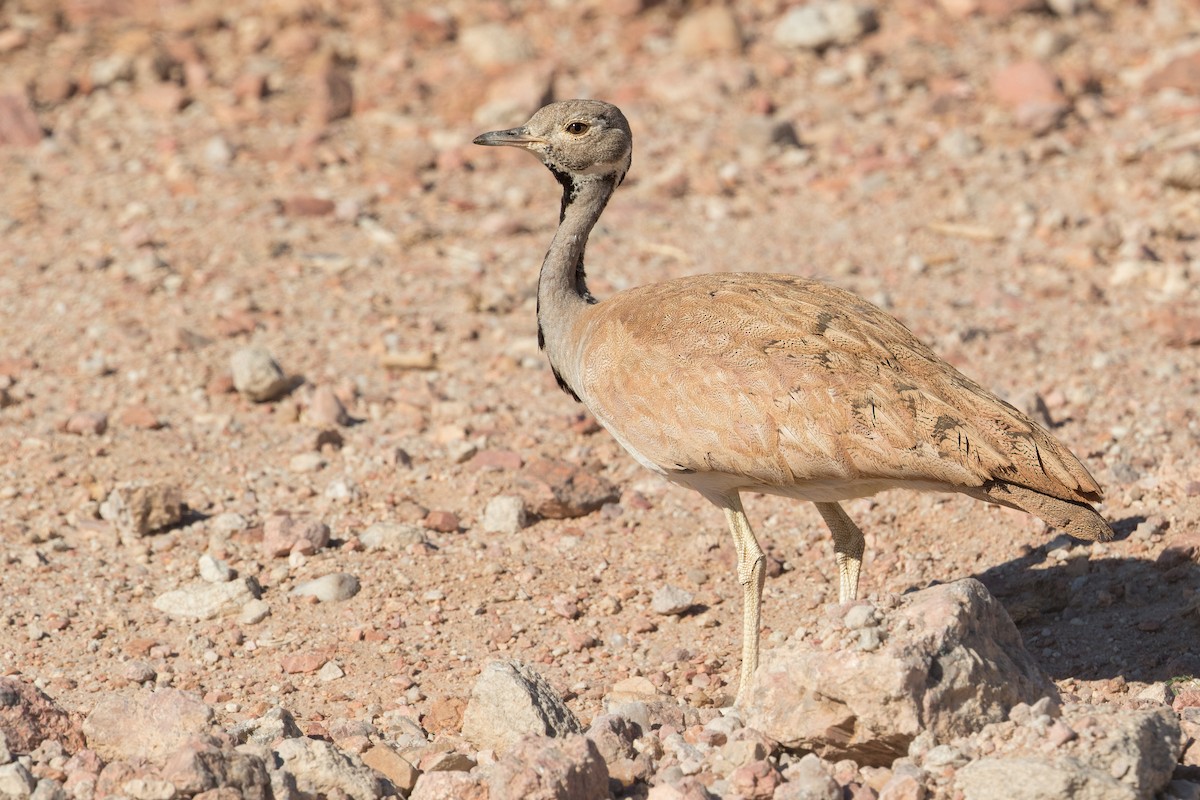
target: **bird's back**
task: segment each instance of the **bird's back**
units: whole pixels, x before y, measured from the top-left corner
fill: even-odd
[[[1000,480],[1074,503],[1100,500],[1101,489],[1081,463],[1047,431],[939,358],[894,317],[849,292],[798,277],[764,274],[716,274],[681,279],[625,291],[590,308],[578,325],[577,392],[596,416],[642,462],[675,477],[712,475],[743,484],[727,488],[778,490],[820,500],[869,494],[893,484],[967,489]]]

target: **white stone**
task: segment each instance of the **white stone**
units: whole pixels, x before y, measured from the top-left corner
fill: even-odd
[[[297,596],[311,596],[317,598],[321,602],[334,602],[341,601],[351,598],[359,592],[360,586],[359,580],[355,576],[348,573],[333,573],[298,584],[290,593]]]
[[[865,766],[886,766],[905,752],[913,738],[927,729],[941,742],[971,733],[991,722],[1001,722],[1016,703],[1032,703],[1044,696],[1057,696],[1055,687],[1025,650],[1020,635],[1003,608],[976,579],[967,579],[905,595],[897,608],[886,613],[880,625],[860,630],[886,632],[883,643],[872,651],[855,646],[863,642],[858,636],[846,646],[824,649],[814,646],[811,639],[793,640],[767,653],[746,693],[746,723],[789,749],[809,749],[828,759],[852,758]]]
[[[305,737],[284,739],[274,749],[283,769],[295,776],[297,786],[301,791],[314,796],[326,797],[336,793],[361,800],[374,800],[383,796],[384,788],[382,780],[356,756],[343,752],[330,743]]]
[[[0,797],[11,798],[17,800],[30,797],[36,785],[36,781],[25,766],[16,761],[0,766]]]
[[[314,452],[306,452],[295,455],[289,460],[289,470],[294,473],[301,474],[316,472],[323,468],[327,463],[323,457],[318,453]]]
[[[497,661],[487,665],[477,679],[463,717],[462,736],[478,748],[504,751],[524,735],[533,734],[558,737],[569,733],[583,733],[583,727],[546,680],[530,667],[515,661]]]
[[[332,661],[328,661],[317,673],[317,678],[323,682],[330,682],[342,678],[345,674],[338,664]]]
[[[226,563],[208,554],[203,554],[198,561],[198,569],[201,579],[211,583],[225,583],[234,579],[235,573]]]
[[[194,582],[161,595],[152,602],[154,608],[174,618],[204,620],[232,613],[243,606],[247,601],[258,598],[262,591],[251,577],[222,583]]]
[[[694,594],[684,589],[670,585],[664,585],[654,592],[651,602],[651,610],[657,614],[667,616],[675,616],[683,614],[694,605]]]
[[[264,402],[276,399],[286,392],[290,385],[283,371],[268,350],[261,346],[252,346],[235,351],[230,362],[234,386],[238,392],[255,402]]]
[[[245,625],[251,625],[256,624],[264,619],[269,615],[271,610],[269,604],[260,599],[253,599],[248,601],[243,605],[238,618],[239,623]]]
[[[485,531],[490,533],[515,534],[527,525],[527,514],[524,500],[518,496],[506,495],[500,495],[493,498],[488,502],[483,515],[483,527]]]
[[[774,31],[774,40],[779,45],[819,50],[834,44],[849,44],[876,27],[876,14],[872,7],[839,0],[829,0],[791,8],[777,24]]]
[[[419,544],[425,541],[425,534],[423,529],[417,526],[403,523],[380,522],[372,525],[359,535],[360,542],[369,550],[377,550],[402,551],[411,545]]]

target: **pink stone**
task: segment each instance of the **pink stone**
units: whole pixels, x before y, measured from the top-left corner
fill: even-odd
[[[267,518],[263,531],[262,550],[267,557],[285,556],[294,551],[309,555],[329,543],[330,528],[322,522],[302,517],[294,517],[284,514],[278,514]]]

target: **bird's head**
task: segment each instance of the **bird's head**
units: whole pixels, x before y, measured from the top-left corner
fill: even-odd
[[[618,185],[630,167],[632,148],[632,135],[626,118],[616,106],[597,100],[568,100],[549,104],[537,111],[525,125],[513,129],[487,132],[472,140],[478,145],[497,146],[505,145],[523,148],[534,155],[562,180],[563,175],[575,180],[588,177],[615,177]]]

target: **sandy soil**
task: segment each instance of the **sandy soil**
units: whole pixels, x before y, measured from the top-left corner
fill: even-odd
[[[3,545],[0,671],[31,677],[66,708],[86,714],[105,693],[134,691],[144,661],[161,684],[199,691],[230,725],[282,702],[311,734],[333,721],[406,706],[422,716],[466,697],[482,664],[501,655],[535,663],[586,721],[613,682],[639,673],[696,706],[724,703],[738,675],[740,598],[723,518],[701,499],[646,473],[559,390],[535,345],[534,275],[557,218],[557,185],[526,155],[471,147],[475,133],[518,124],[546,97],[597,96],[621,104],[635,130],[634,169],[593,236],[588,271],[598,297],[631,285],[708,271],[776,271],[828,279],[887,307],[956,366],[1050,425],[1104,484],[1117,541],[1092,546],[1061,539],[1032,518],[965,499],[895,492],[847,504],[869,539],[862,590],[872,596],[977,575],[1007,604],[1032,651],[1068,697],[1118,704],[1147,684],[1200,672],[1195,564],[1155,563],[1168,545],[1195,540],[1200,503],[1200,197],[1179,174],[1199,144],[1200,84],[1162,76],[1200,24],[1197,2],[1103,0],[1067,17],[988,1],[982,14],[959,16],[969,1],[880,3],[877,31],[819,53],[779,45],[773,36],[786,5],[766,0],[737,4],[742,47],[684,3],[453,2],[440,5],[280,0],[252,4],[0,1],[0,70],[48,136],[0,148],[0,541]],[[773,560],[764,609],[764,647],[811,620],[837,595],[830,539],[811,506],[751,496],[746,505]],[[622,488],[621,501],[578,519],[537,521],[512,536],[486,533],[479,520],[489,499],[519,490],[522,461],[562,457]],[[204,552],[259,580],[271,613],[261,622],[169,620],[151,601],[193,580]],[[98,512],[113,488],[135,480],[178,485],[188,508],[182,525],[127,541]],[[282,400],[257,405],[231,390],[230,355],[251,343],[265,345],[298,385]],[[260,546],[264,521],[283,510],[328,523],[334,541],[310,556],[268,557]],[[380,520],[430,525],[426,543],[388,554],[359,547],[357,536]],[[336,571],[357,575],[362,591],[342,603],[312,603],[288,595],[296,583]],[[665,583],[695,591],[699,610],[682,618],[653,615],[649,597]],[[1032,59],[1060,83],[1048,99],[1004,70]],[[332,388],[354,420],[347,426],[312,417],[317,388]],[[339,665],[343,677],[283,671],[292,656]],[[101,434],[79,413],[108,415]]]

